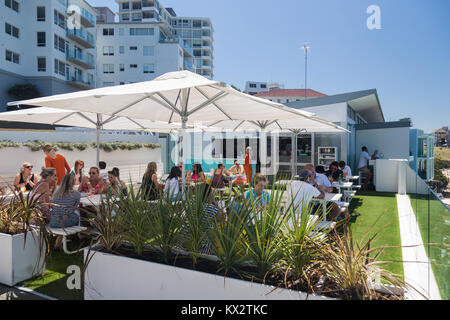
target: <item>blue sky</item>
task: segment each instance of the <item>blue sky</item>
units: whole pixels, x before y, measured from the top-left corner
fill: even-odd
[[[308,56],[308,87],[329,95],[373,88],[377,89],[386,121],[394,121],[404,117],[411,117],[414,126],[427,132],[450,124],[450,20],[448,16],[450,9],[450,0],[280,0],[276,1],[262,0],[162,0],[161,4],[166,7],[173,7],[178,16],[201,16],[211,18],[215,31],[214,71],[216,79],[243,88],[246,81],[276,81],[284,84],[286,88],[304,88],[304,54],[300,47],[303,42],[310,42],[311,50]],[[381,30],[369,30],[365,24],[369,14],[365,13],[369,5],[379,5],[381,12]],[[115,12],[119,9],[114,0],[87,0],[92,6],[108,6]]]

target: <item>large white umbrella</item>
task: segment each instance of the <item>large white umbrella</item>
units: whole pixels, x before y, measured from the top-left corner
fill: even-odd
[[[144,119],[168,122],[182,122],[181,141],[183,150],[184,139],[182,139],[187,124],[201,121],[240,120],[257,119],[262,120],[298,118],[307,117],[303,112],[284,106],[284,105],[242,93],[221,82],[211,80],[188,71],[180,71],[167,73],[151,81],[95,89],[8,103],[8,105],[30,105],[97,113],[112,116],[121,116],[133,119]],[[183,165],[183,184],[184,186],[185,169]]]
[[[0,113],[0,120],[5,121],[20,122],[35,123],[65,126],[72,126],[96,129],[97,157],[97,166],[99,161],[99,132],[101,129],[108,130],[140,130],[156,132],[163,132],[168,133],[181,128],[181,123],[170,123],[141,119],[132,119],[128,117],[110,116],[105,116],[92,112],[83,112],[71,110],[59,109],[43,107],[25,109],[14,111],[4,112]]]

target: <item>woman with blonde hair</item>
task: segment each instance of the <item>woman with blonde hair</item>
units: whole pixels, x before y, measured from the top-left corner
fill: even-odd
[[[24,163],[23,163],[19,173],[16,176],[14,180],[14,186],[18,192],[24,188],[26,192],[27,191],[31,191],[38,181],[38,179],[36,175],[32,172],[33,167],[30,163],[26,162]]]
[[[156,200],[160,195],[164,185],[160,185],[158,181],[157,172],[157,166],[156,162],[149,162],[145,173],[142,180],[142,191],[144,195],[147,200]]]
[[[52,216],[49,225],[53,228],[64,228],[79,225],[80,221],[80,214],[77,208],[80,202],[81,195],[79,191],[73,190],[75,182],[75,175],[71,174],[66,174],[63,178],[59,187],[53,195],[53,199]],[[58,236],[55,243],[55,249],[60,249],[61,247],[62,236]]]
[[[40,175],[41,179],[37,182],[32,190],[29,195],[30,199],[36,200],[42,204],[42,209],[47,215],[48,221],[51,216],[50,207],[52,202],[52,198],[54,190],[54,186],[55,186],[58,179],[55,168],[47,168],[43,167]]]

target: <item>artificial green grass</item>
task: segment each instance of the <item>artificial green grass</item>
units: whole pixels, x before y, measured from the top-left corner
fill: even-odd
[[[401,243],[398,214],[397,203],[395,193],[386,193],[371,191],[359,191],[353,198],[350,204],[349,211],[353,216],[351,222],[352,233],[356,241],[359,241],[368,230],[374,225],[369,234],[369,236],[384,228],[377,236],[371,245],[371,248],[382,247],[386,246],[378,260],[381,261],[397,261],[397,262],[376,265],[380,268],[403,278],[403,269]],[[380,219],[374,224],[379,216]],[[360,213],[358,217],[354,215]]]
[[[434,276],[438,285],[442,299],[448,300],[450,296],[450,287],[449,283],[450,275],[450,257],[448,249],[450,246],[450,212],[441,202],[430,193],[429,195],[410,194],[411,204],[417,220],[421,234],[423,243],[425,244],[425,249],[430,260]]]
[[[83,300],[83,283],[81,283],[81,289],[68,289],[67,284],[67,280],[71,274],[67,274],[67,268],[71,265],[78,265],[82,271],[83,259],[83,252],[75,253],[77,254],[68,255],[62,251],[56,251],[52,250],[47,260],[46,269],[45,273],[41,276],[22,282],[20,285],[31,289],[35,291],[49,296],[54,298],[66,300]],[[75,237],[73,241],[74,242],[70,243],[69,249],[74,249],[78,248],[80,243]],[[53,242],[51,247],[53,248]]]

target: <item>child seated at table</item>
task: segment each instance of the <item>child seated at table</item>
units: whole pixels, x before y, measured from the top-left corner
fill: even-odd
[[[263,174],[258,173],[253,177],[254,184],[250,191],[245,192],[245,197],[250,204],[255,205],[257,210],[263,209],[268,207],[270,199],[270,195],[265,189],[267,183],[267,179]]]

